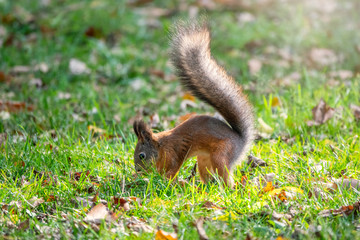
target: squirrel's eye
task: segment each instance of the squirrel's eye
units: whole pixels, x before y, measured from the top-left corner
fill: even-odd
[[[142,152],[142,153],[139,154],[139,158],[142,160],[144,160],[146,158],[146,154]]]

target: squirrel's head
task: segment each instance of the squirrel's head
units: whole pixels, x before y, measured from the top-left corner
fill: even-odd
[[[154,165],[158,157],[159,145],[157,141],[154,137],[153,133],[149,126],[148,126],[141,120],[135,120],[133,125],[134,131],[138,139],[138,141],[134,153],[134,159],[135,169],[138,173],[138,171],[145,170],[149,168]]]

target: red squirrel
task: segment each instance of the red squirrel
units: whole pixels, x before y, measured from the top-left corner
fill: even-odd
[[[197,22],[191,23],[179,22],[173,29],[170,54],[172,63],[180,80],[181,84],[195,96],[215,108],[225,119],[227,123],[211,116],[203,115],[195,115],[171,130],[155,133],[141,120],[136,120],[133,125],[134,131],[138,139],[134,154],[135,171],[140,171],[153,166],[168,178],[174,178],[185,160],[192,157],[196,156],[200,177],[203,182],[207,182],[213,178],[214,174],[218,175],[226,185],[233,186],[231,174],[234,167],[244,156],[249,149],[254,139],[254,117],[252,107],[242,89],[212,57],[210,51],[210,32],[207,22]]]

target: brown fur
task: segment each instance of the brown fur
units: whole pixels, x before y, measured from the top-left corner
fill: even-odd
[[[154,163],[158,171],[163,173],[169,178],[175,177],[184,161],[190,157],[197,156],[198,166],[200,177],[205,182],[209,181],[214,174],[220,175],[226,185],[232,185],[231,170],[238,160],[242,159],[252,142],[254,129],[252,108],[241,88],[211,56],[210,51],[210,35],[207,25],[203,23],[188,24],[182,22],[176,26],[172,36],[171,53],[171,59],[182,84],[196,96],[211,105],[222,114],[230,126],[218,119],[208,116],[197,116],[193,117],[171,130],[158,133],[154,133],[141,121],[135,121],[134,130],[138,138],[138,143],[135,150],[135,166],[137,170],[145,169]],[[147,156],[144,160],[139,157]]]

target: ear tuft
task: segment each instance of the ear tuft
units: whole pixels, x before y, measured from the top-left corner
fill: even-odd
[[[135,120],[133,125],[134,131],[136,135],[137,136],[139,141],[148,141],[152,140],[152,131],[148,125],[142,120]]]

